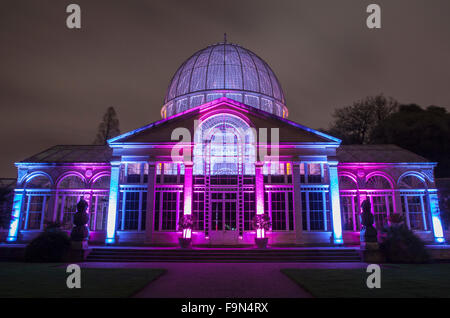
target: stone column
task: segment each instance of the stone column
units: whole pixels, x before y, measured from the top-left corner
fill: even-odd
[[[116,228],[117,210],[119,191],[120,164],[120,161],[111,162],[111,175],[110,180],[109,201],[108,206],[107,227],[106,244],[111,244],[116,242]]]
[[[11,219],[7,240],[9,242],[13,242],[17,240],[17,236],[18,234],[22,207],[24,194],[25,194],[25,190],[21,189],[22,190],[15,190],[13,201],[13,204],[11,214]]]
[[[153,239],[152,235],[154,226],[154,218],[155,196],[156,170],[156,164],[158,163],[153,162],[149,162],[148,175],[147,201],[146,213],[145,240],[146,243],[152,243],[152,239]]]
[[[260,215],[264,214],[264,179],[262,171],[263,163],[261,162],[255,162],[255,192],[256,210],[256,214]]]
[[[444,234],[441,220],[440,215],[439,201],[438,199],[437,190],[435,189],[429,189],[426,194],[428,195],[428,203],[431,216],[431,221],[433,230],[434,238],[436,243],[443,243],[445,242],[445,238]]]
[[[192,214],[192,210],[193,188],[193,162],[185,162],[184,164],[185,168],[184,179],[184,205],[183,214],[186,215],[190,215]]]
[[[300,163],[298,162],[293,164],[292,176],[293,181],[294,195],[294,220],[295,224],[296,242],[298,244],[303,243],[302,239],[303,229],[302,211],[301,192],[300,168]]]
[[[333,239],[335,244],[343,244],[341,218],[339,189],[338,176],[337,166],[338,162],[329,162],[330,193],[331,210],[333,229]]]

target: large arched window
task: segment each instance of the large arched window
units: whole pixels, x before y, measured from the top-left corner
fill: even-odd
[[[358,187],[357,183],[355,179],[347,175],[340,175],[339,178],[340,200],[341,208],[341,214],[342,224],[343,230],[348,231],[360,231],[359,208],[358,191]]]
[[[67,230],[71,230],[73,226],[73,216],[76,212],[76,206],[82,196],[88,203],[89,200],[90,191],[85,182],[78,174],[71,174],[64,177],[58,183],[57,189],[58,193],[58,202],[57,206],[58,210],[58,220],[61,224],[63,229]],[[89,210],[90,212],[90,205]]]
[[[75,175],[69,175],[60,180],[58,186],[59,189],[83,189],[87,188],[85,183],[79,176]]]
[[[95,179],[91,185],[91,190],[92,194],[90,197],[90,230],[95,231],[104,231],[106,228],[109,197],[110,177],[109,175],[103,175]]]
[[[390,214],[394,212],[393,199],[393,193],[392,184],[389,179],[383,175],[379,174],[368,175],[366,180],[365,191],[370,200],[371,205],[375,220],[375,224],[378,229],[382,229],[383,227],[387,226],[388,222],[388,218]]]
[[[227,114],[219,114],[211,117],[202,122],[196,130],[194,138],[195,143],[194,148],[194,175],[202,175],[206,174],[213,175],[236,175],[240,174],[249,175],[254,175],[254,164],[256,156],[254,130],[243,120],[235,115]]]
[[[414,174],[407,174],[399,178],[398,185],[400,192],[402,210],[403,214],[406,218],[406,222],[409,228],[413,230],[420,231],[428,230],[429,226],[429,219],[427,211],[427,204],[428,204],[426,192],[426,184],[424,179]]]
[[[49,201],[51,193],[52,182],[48,176],[43,174],[34,174],[26,179],[24,186],[26,192],[23,208],[23,213],[21,213],[21,228],[24,230],[41,230],[43,229],[45,218],[49,219],[52,217],[49,215],[50,209]]]

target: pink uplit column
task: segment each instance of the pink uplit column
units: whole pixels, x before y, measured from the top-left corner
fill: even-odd
[[[303,226],[302,219],[302,214],[301,191],[300,168],[300,163],[293,163],[292,175],[293,179],[294,197],[294,218],[296,238],[296,243],[302,243]]]
[[[145,239],[146,243],[152,243],[152,235],[154,227],[154,217],[155,193],[156,171],[156,162],[149,162],[148,173],[148,177],[147,200],[146,217],[146,221],[145,230],[146,228]]]
[[[185,165],[184,184],[184,215],[191,215],[192,213],[192,208],[193,186],[193,163],[191,162],[185,162],[184,165]]]
[[[193,162],[184,162],[185,169],[184,180],[184,210],[183,214],[187,216],[188,215],[192,215],[192,209],[193,187]],[[189,229],[184,229],[183,232],[183,238],[191,238],[191,230]]]
[[[255,183],[256,187],[255,191],[256,203],[256,214],[259,215],[263,215],[264,213],[264,180],[262,170],[263,166],[263,162],[255,162]]]

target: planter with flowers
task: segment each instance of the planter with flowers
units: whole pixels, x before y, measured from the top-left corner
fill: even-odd
[[[179,239],[179,243],[181,248],[189,248],[191,245],[191,240],[193,224],[193,220],[192,215],[185,215],[180,218],[179,225],[178,225],[180,230],[182,231],[182,235]]]
[[[257,235],[255,239],[255,243],[258,248],[266,248],[267,246],[268,241],[268,237],[266,237],[266,232],[271,229],[271,221],[269,216],[264,214],[259,214],[261,215],[256,215],[253,220],[253,227],[256,231]]]

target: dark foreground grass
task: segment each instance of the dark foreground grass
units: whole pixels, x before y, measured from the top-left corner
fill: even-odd
[[[450,264],[435,264],[405,265],[389,265],[381,267],[381,289],[369,289],[366,284],[366,280],[370,273],[366,273],[366,268],[356,269],[283,269],[282,272],[310,293],[315,297],[395,297],[399,298],[420,297],[427,297],[446,298],[450,297]]]
[[[166,271],[162,269],[136,268],[81,268],[81,289],[68,289],[66,283],[67,278],[70,274],[66,272],[66,267],[62,264],[1,263],[0,264],[0,298],[9,297],[39,297],[46,298],[87,297],[130,297]]]

